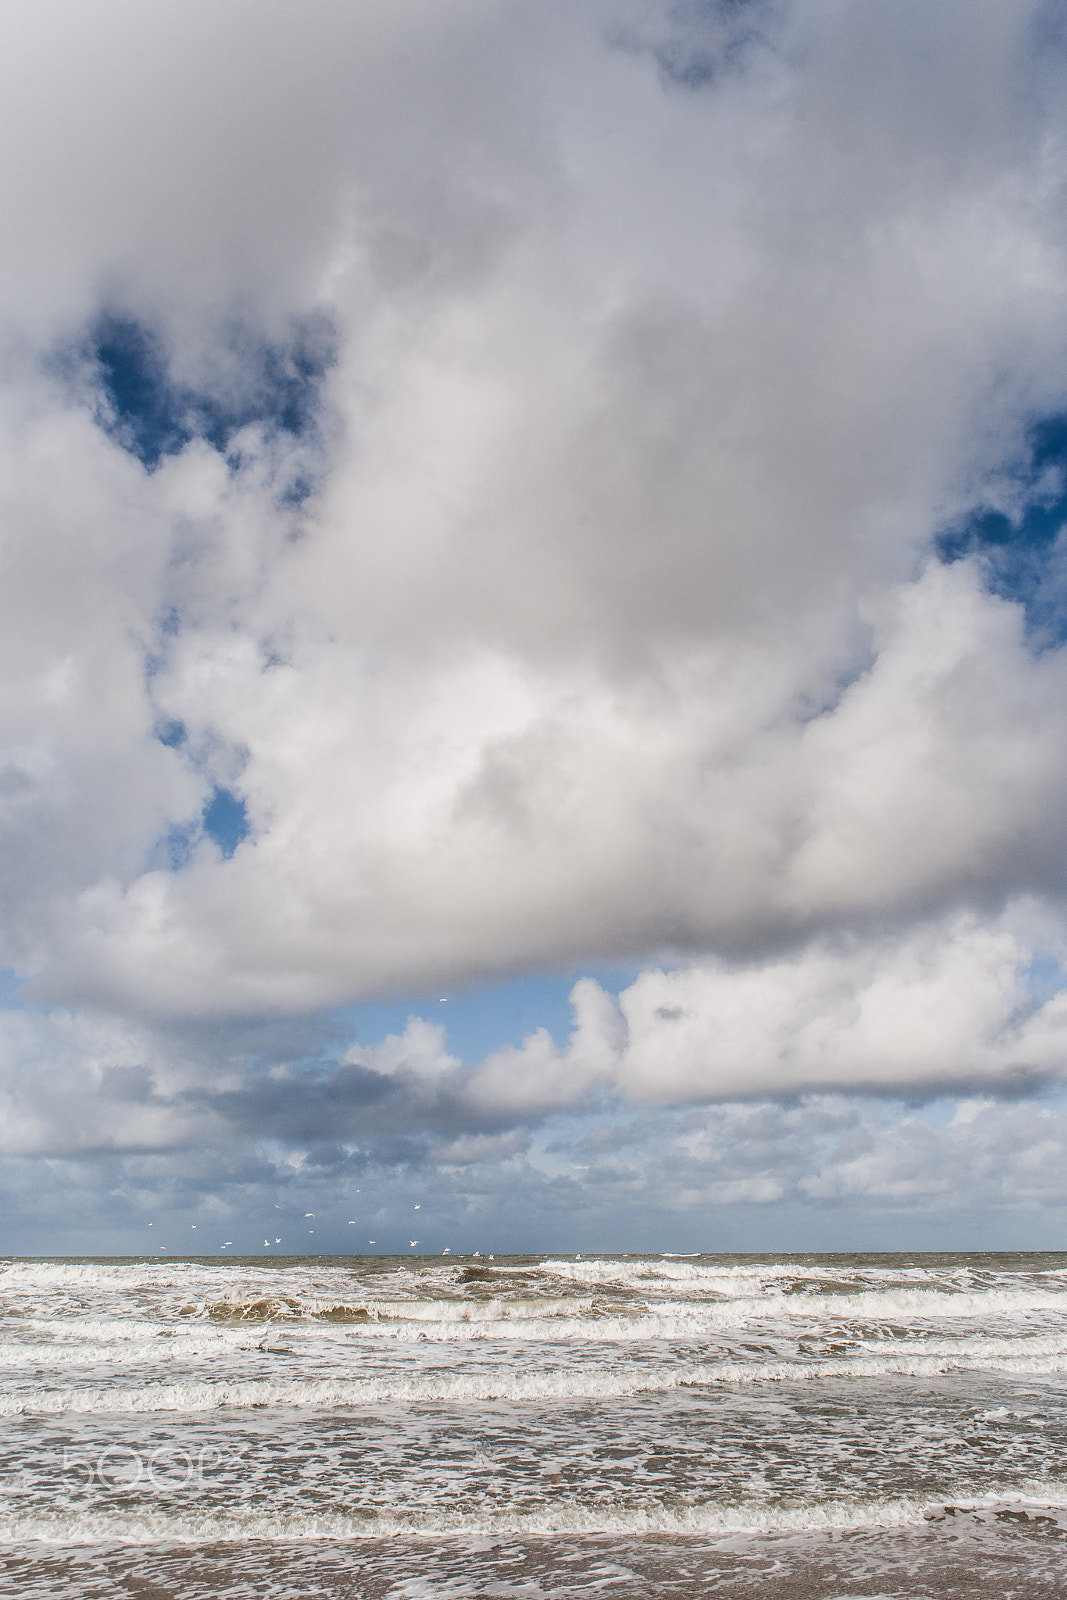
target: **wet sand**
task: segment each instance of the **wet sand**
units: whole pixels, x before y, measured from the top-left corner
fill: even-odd
[[[0,1593],[32,1600],[201,1600],[221,1596],[254,1600],[457,1600],[484,1596],[488,1600],[536,1600],[550,1596],[604,1595],[623,1600],[691,1600],[711,1595],[737,1600],[973,1600],[980,1594],[1000,1600],[1067,1600],[1067,1519],[1035,1511],[1002,1509],[995,1512],[962,1512],[914,1527],[757,1538],[572,1538],[376,1540],[151,1546],[12,1546],[0,1558]]]

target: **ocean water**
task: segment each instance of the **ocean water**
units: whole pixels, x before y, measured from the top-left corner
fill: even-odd
[[[1067,1595],[1067,1255],[892,1255],[10,1260],[0,1266],[0,1592],[21,1595],[383,1595],[405,1600],[434,1596],[593,1594],[817,1596],[921,1594]]]

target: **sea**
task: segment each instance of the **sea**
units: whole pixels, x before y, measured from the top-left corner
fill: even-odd
[[[0,1266],[0,1594],[24,1597],[387,1597],[391,1600],[536,1600],[542,1596],[730,1596],[732,1600],[884,1600],[890,1596],[1067,1597],[1067,1254],[608,1255],[395,1257],[7,1259]]]

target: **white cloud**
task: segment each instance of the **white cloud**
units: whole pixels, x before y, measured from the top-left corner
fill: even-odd
[[[247,799],[255,836],[224,864],[207,848],[183,871],[98,879],[64,906],[47,983],[159,1013],[300,1008],[403,987],[452,986],[523,965],[701,947],[735,952],[890,915],[927,916],[937,907],[1028,893],[1062,894],[1067,661],[1059,650],[1035,658],[1024,644],[1020,609],[982,593],[967,563],[928,571],[884,599],[872,666],[818,716],[797,717],[780,661],[723,660],[613,691],[600,678],[572,673],[564,683],[485,655],[429,675],[374,669],[351,652],[317,649],[306,663],[265,669],[253,640],[229,635],[178,647],[179,663],[155,691],[166,712],[242,756],[238,785]]]
[[[587,977],[572,992],[573,1029],[562,1045],[544,1028],[467,1064],[449,1049],[445,1025],[412,1015],[402,1033],[340,1051],[320,1029],[289,1040],[279,1023],[205,1034],[201,1025],[164,1031],[88,1013],[7,1013],[1,1090],[7,1097],[7,1136],[11,1150],[174,1148],[186,1142],[268,1138],[299,1146],[346,1139],[379,1141],[407,1135],[423,1140],[510,1137],[564,1113],[597,1114],[628,1104],[674,1107],[861,1091],[918,1096],[1029,1093],[1067,1078],[1067,996],[1061,984],[1066,935],[1035,903],[1020,903],[996,920],[963,913],[887,935],[832,935],[780,956],[644,971],[615,997]]]
[[[77,773],[78,790],[123,838],[76,848],[50,899],[23,911],[20,948],[36,952],[44,992],[162,1011],[309,1007],[362,993],[467,981],[525,965],[797,937],[831,922],[1046,886],[1057,890],[1062,837],[1062,657],[1029,655],[1017,611],[981,592],[967,566],[915,573],[920,552],[943,517],[1013,442],[1027,408],[1057,399],[1065,308],[1050,122],[1014,101],[1027,10],[984,8],[963,59],[946,55],[941,96],[915,125],[923,52],[943,46],[939,11],[923,47],[872,13],[834,6],[775,32],[777,62],[698,93],[663,85],[654,60],[555,10],[536,57],[520,66],[525,13],[491,27],[476,7],[453,21],[455,52],[474,26],[494,60],[530,83],[512,122],[497,84],[456,109],[467,70],[410,8],[372,31],[367,59],[438,78],[439,98],[407,135],[415,150],[438,136],[458,160],[429,211],[411,201],[411,151],[385,163],[355,136],[293,150],[315,183],[349,172],[352,213],[299,245],[320,253],[341,353],[328,390],[335,428],[321,493],[303,517],[273,507],[254,431],[236,476],[202,443],[147,478],[86,427],[63,483],[42,474],[39,456],[14,461],[15,525],[49,578],[47,609],[60,617],[100,591],[91,641],[68,629],[58,658],[94,704],[100,775]],[[170,818],[186,825],[218,773],[246,798],[255,836],[226,864],[204,848],[183,874],[142,871]],[[165,328],[176,288],[151,253],[134,273]],[[282,58],[272,23],[241,94],[270,96]],[[185,363],[218,332],[218,304],[203,289],[199,324],[180,323]],[[191,736],[183,759],[148,743],[153,714],[183,720]],[[478,270],[449,256],[493,204],[511,220],[486,226]],[[78,484],[79,559],[66,565],[66,484]],[[71,734],[50,752],[55,788],[75,782]],[[323,6],[316,25],[352,44],[354,21]],[[22,582],[11,589],[11,611],[33,616],[43,602]],[[587,94],[567,99],[577,29]],[[53,408],[39,426],[77,434],[79,417]],[[201,92],[222,95],[222,45]],[[165,791],[145,794],[137,766],[159,771]],[[982,95],[992,108],[973,138],[972,109]],[[859,184],[855,138],[875,163]],[[855,75],[878,91],[858,104]],[[488,132],[509,127],[490,160]]]
[[[159,1050],[152,1096],[111,1119],[118,1144],[198,1137],[252,1114],[244,1066],[227,1083],[236,1101],[208,1106],[193,1032],[213,1019],[255,1019],[619,958],[648,968],[615,1004],[590,979],[575,990],[579,1026],[563,1047],[544,1030],[463,1067],[428,1023],[349,1053],[351,1114],[487,1140],[606,1095],[665,1105],[822,1091],[997,1087],[1063,1072],[1061,1000],[1034,998],[1026,972],[1035,950],[1059,957],[1067,828],[1067,650],[1053,638],[1041,653],[978,562],[931,559],[935,534],[983,494],[1018,515],[1027,425],[1065,405],[1064,77],[1038,0],[942,0],[920,7],[828,0],[805,6],[351,4],[314,0],[297,15],[252,5],[12,4],[0,85],[0,201],[8,246],[0,273],[3,582],[0,586],[0,817],[7,832],[0,947],[38,1003],[87,1008],[51,1065],[28,1033],[11,1057],[40,1060],[40,1090],[10,1089],[18,1147],[99,1135],[93,1113],[51,1124],[48,1094],[71,1094],[93,1029],[116,1029],[100,1060]],[[202,433],[149,469],[123,448],[89,352],[94,318],[109,310],[151,330]],[[204,419],[270,385],[270,361],[310,318],[335,341],[336,360],[306,392],[317,426],[303,438],[264,406],[225,445]],[[204,833],[202,811],[220,784],[244,802],[251,831],[229,860]],[[722,1180],[737,1201],[781,1180],[745,1172]]]
[[[675,972],[647,971],[619,998],[630,1036],[618,1068],[618,1085],[631,1095],[663,1102],[802,1092],[831,1087],[931,1090],[980,1084],[1025,1086],[1026,1081],[1067,1072],[1066,1014],[1059,995],[1039,1007],[1031,1000],[1026,979],[1032,953],[1009,928],[962,916],[946,925],[914,928],[903,936],[815,944],[792,956],[745,967],[716,963]]]
[[[61,1012],[46,1016],[4,1009],[0,1013],[0,1145],[5,1157],[91,1155],[105,1152],[164,1151],[212,1136],[212,1121],[196,1102],[184,1103],[183,1092],[208,1078],[218,1090],[226,1087],[228,1073],[216,1062],[208,1069],[194,1054],[133,1024],[98,1016]]]
[[[647,969],[614,1000],[594,982],[582,979],[573,996],[576,1028],[562,1050],[543,1029],[519,1047],[497,1052],[451,1084],[474,1109],[522,1116],[591,1103],[596,1094],[661,1105],[809,1094],[836,1088],[933,1095],[985,1088],[1016,1093],[1067,1077],[1067,994],[1035,978],[1035,966],[1054,967],[1062,984],[1063,930],[1041,926],[1032,906],[1021,905],[995,922],[967,914],[877,937],[838,936],[810,943],[794,954],[743,962],[713,961],[673,970]]]

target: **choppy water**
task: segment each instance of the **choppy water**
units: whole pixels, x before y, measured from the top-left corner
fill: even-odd
[[[413,1539],[465,1538],[464,1583],[500,1581],[500,1541],[552,1537],[557,1554],[583,1538],[624,1553],[635,1541],[780,1539],[836,1531],[854,1541],[886,1529],[933,1528],[965,1515],[985,1526],[1031,1521],[1061,1538],[1067,1526],[1067,1255],[680,1257],[48,1261],[0,1263],[0,1535],[21,1562],[42,1540],[91,1552],[119,1541],[164,1546],[255,1540],[288,1547],[356,1538],[388,1552]],[[35,1593],[19,1561],[14,1593]]]

